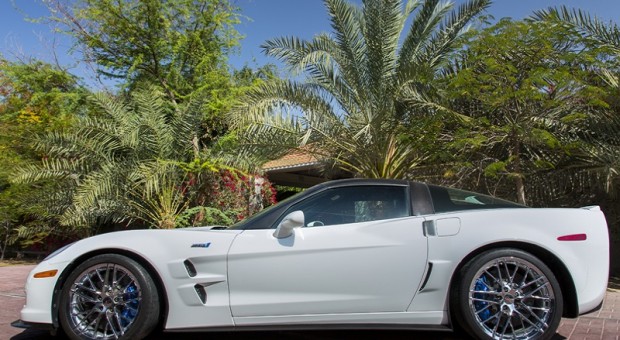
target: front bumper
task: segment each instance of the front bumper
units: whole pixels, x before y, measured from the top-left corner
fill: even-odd
[[[55,331],[55,330],[52,324],[37,323],[22,321],[24,320],[19,319],[11,323],[12,328],[13,327],[27,329],[35,329],[40,330]]]
[[[26,303],[21,311],[20,319],[27,324],[53,324],[52,313],[53,296],[56,283],[60,275],[66,266],[66,263],[57,263],[51,264],[48,262],[42,262],[32,270],[28,277],[25,288],[26,294]],[[49,278],[34,278],[33,275],[38,272],[47,271],[47,270],[57,269],[59,274]]]

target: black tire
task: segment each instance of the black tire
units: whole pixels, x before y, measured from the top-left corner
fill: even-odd
[[[541,260],[529,253],[515,249],[505,248],[487,251],[473,258],[459,272],[451,292],[450,303],[452,321],[457,329],[460,327],[476,339],[549,339],[555,334],[561,320],[563,308],[563,299],[560,286],[553,272]]]
[[[59,310],[59,318],[62,328],[70,339],[141,339],[147,336],[157,325],[160,315],[160,303],[156,285],[146,269],[137,262],[125,256],[114,254],[103,254],[90,258],[76,267],[67,278],[61,292]]]

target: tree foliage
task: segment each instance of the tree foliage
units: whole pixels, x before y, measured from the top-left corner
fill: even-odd
[[[35,60],[27,62],[13,62],[0,58],[0,118],[6,126],[16,127],[29,133],[34,133],[67,127],[71,125],[75,117],[86,112],[85,99],[89,92],[79,85],[77,78],[66,71],[41,61]]]
[[[74,36],[77,42],[84,50],[88,58],[99,66],[98,70],[102,75],[125,80],[131,85],[144,82],[158,84],[172,99],[183,98],[206,87],[215,91],[220,89],[222,75],[227,76],[225,62],[228,51],[238,44],[239,35],[231,26],[238,22],[235,8],[226,0],[149,0],[145,1],[129,0],[83,0],[76,2],[67,2],[60,0],[49,0],[48,5],[56,14],[54,19],[64,24],[69,33]]]
[[[53,210],[47,209],[49,201],[58,196],[54,183],[43,182],[36,186],[10,184],[16,167],[36,163],[41,156],[30,147],[34,134],[47,133],[72,126],[77,121],[77,117],[88,114],[89,107],[85,104],[88,91],[78,84],[78,79],[64,70],[38,60],[31,60],[27,62],[0,59],[0,223],[3,227],[0,232],[3,243],[3,253],[8,245],[18,242],[27,245],[39,243],[48,236],[60,234]],[[65,235],[71,234],[65,230]]]
[[[569,8],[565,6],[558,7],[534,12],[534,18],[576,30],[581,36],[594,45],[607,51],[607,55],[603,55],[605,63],[596,70],[608,86],[606,102],[610,103],[609,116],[604,116],[590,125],[592,132],[589,137],[590,147],[587,151],[587,156],[584,162],[585,176],[600,178],[607,192],[616,195],[620,190],[620,136],[620,106],[617,98],[620,93],[620,29],[616,23],[603,21],[582,10]]]
[[[163,90],[169,100],[178,103],[189,100],[194,97],[200,97],[204,105],[199,110],[203,115],[203,138],[209,140],[225,133],[227,129],[224,114],[236,100],[236,89],[226,63],[228,54],[238,45],[240,37],[233,25],[239,22],[237,10],[228,0],[101,0],[48,0],[47,4],[54,15],[51,19],[57,22],[75,39],[76,45],[88,62],[94,65],[99,75],[121,81],[122,86],[130,92],[137,89],[155,84]]]
[[[27,188],[40,194],[26,204],[45,208],[34,220],[55,230],[57,226],[84,234],[95,233],[101,228],[148,226],[167,228],[201,222],[206,215],[213,216],[210,205],[214,199],[205,199],[205,191],[221,182],[221,171],[233,168],[226,164],[241,163],[219,146],[227,144],[215,141],[228,132],[223,116],[239,95],[271,76],[275,72],[270,65],[254,70],[247,67],[230,74],[226,63],[228,53],[237,46],[239,37],[233,26],[238,20],[235,8],[226,0],[115,1],[49,0],[47,4],[56,22],[75,38],[75,45],[102,76],[117,79],[123,84],[119,95],[97,94],[87,101],[88,92],[80,87],[76,78],[63,70],[38,61],[27,64],[2,60],[0,78],[2,120],[11,124],[2,125],[2,151],[10,150],[0,155],[10,166],[0,168],[0,186]],[[6,235],[42,235],[39,228],[24,224],[23,213],[11,217],[14,223]],[[242,212],[246,215],[252,212],[236,207],[227,221],[235,221]],[[198,209],[189,223],[187,209],[203,203],[205,210]],[[213,164],[213,169],[188,170],[194,163]],[[234,134],[223,139],[235,144]]]
[[[464,51],[456,66],[449,88],[456,109],[461,111],[475,120],[456,133],[456,144],[477,157],[476,166],[482,166],[485,175],[497,178],[505,177],[514,182],[517,201],[526,204],[525,183],[526,178],[558,168],[569,154],[579,152],[577,140],[585,127],[585,121],[593,111],[606,107],[603,89],[589,83],[596,60],[597,53],[584,47],[577,35],[562,27],[541,23],[515,22],[505,19],[477,35]]]
[[[19,183],[38,183],[42,181],[55,181],[61,186],[60,191],[68,194],[64,200],[59,199],[54,205],[60,212],[60,221],[63,225],[82,228],[94,233],[99,226],[115,226],[143,225],[160,228],[174,228],[186,209],[196,206],[210,206],[218,195],[206,190],[217,185],[220,171],[233,169],[217,159],[198,140],[202,115],[195,109],[202,107],[201,103],[193,101],[182,104],[174,104],[167,100],[165,94],[156,87],[146,90],[135,92],[125,100],[101,94],[94,95],[93,100],[99,111],[96,117],[82,117],[74,128],[63,131],[57,131],[36,137],[35,149],[45,156],[41,164],[31,164],[20,168],[15,181]],[[222,210],[233,209],[229,204],[214,207]]]

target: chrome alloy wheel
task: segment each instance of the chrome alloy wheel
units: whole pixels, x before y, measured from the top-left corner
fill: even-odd
[[[541,337],[549,327],[555,301],[555,295],[551,284],[540,268],[523,259],[515,257],[502,257],[486,262],[474,276],[469,289],[469,308],[475,316],[477,323],[490,338],[497,339],[529,339]]]
[[[69,319],[73,329],[84,336],[91,339],[117,339],[125,334],[126,330],[131,326],[139,312],[141,297],[141,288],[136,278],[127,268],[115,263],[101,263],[86,269],[78,275],[72,284],[69,294],[70,305],[68,310],[70,314]]]

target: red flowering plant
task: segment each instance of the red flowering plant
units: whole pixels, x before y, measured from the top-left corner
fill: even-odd
[[[269,181],[260,175],[244,173],[238,170],[224,169],[218,173],[220,179],[213,183],[212,202],[219,209],[232,215],[232,218],[235,222],[246,218],[261,210],[265,207],[276,203],[275,198],[275,190]]]
[[[212,225],[217,224],[229,225],[248,217],[268,206],[276,203],[276,191],[266,178],[257,174],[250,174],[225,165],[208,162],[201,162],[196,161],[187,168],[188,176],[181,190],[191,197],[189,207],[180,217],[178,226]]]

